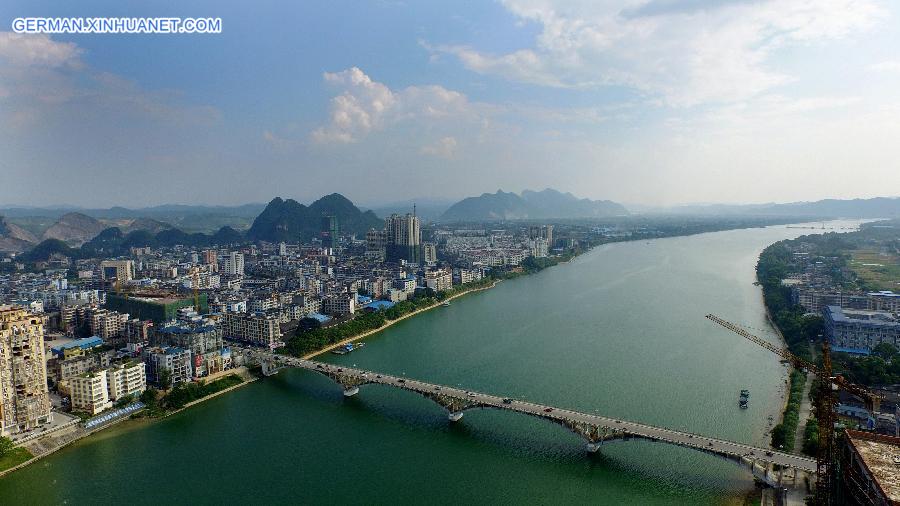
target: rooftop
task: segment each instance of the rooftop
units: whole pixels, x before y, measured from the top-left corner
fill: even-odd
[[[900,466],[895,459],[900,459],[900,438],[848,430],[847,434],[850,442],[862,459],[865,465],[881,489],[890,501],[900,502]]]
[[[874,325],[893,327],[900,326],[900,322],[890,312],[882,311],[856,310],[848,309],[837,306],[831,305],[826,307],[828,313],[832,321],[844,323],[863,322]]]

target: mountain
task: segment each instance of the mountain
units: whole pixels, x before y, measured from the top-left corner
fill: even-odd
[[[701,205],[687,205],[654,210],[654,212],[683,214],[720,215],[794,216],[812,218],[893,218],[900,217],[900,198],[894,197],[878,197],[867,199],[854,199],[850,200],[830,199],[808,202],[754,204],[742,205],[717,204]]]
[[[131,221],[123,228],[126,233],[133,231],[140,230],[146,230],[152,233],[157,233],[174,227],[161,221],[149,218],[138,218]]]
[[[145,229],[135,230],[125,233],[117,227],[111,227],[104,230],[95,237],[81,246],[80,250],[75,252],[81,257],[86,258],[101,256],[115,256],[127,254],[132,247],[172,247],[178,245],[190,247],[205,247],[243,243],[244,235],[227,226],[210,235],[201,233],[188,233],[176,228],[166,228],[157,232]]]
[[[39,241],[33,234],[22,228],[12,223],[8,222],[5,217],[0,216],[0,251],[17,252],[21,252],[27,250]]]
[[[499,191],[493,194],[485,193],[480,196],[467,198],[453,205],[441,215],[440,221],[483,221],[529,219],[557,219],[590,218],[627,215],[628,211],[620,204],[605,200],[578,199],[570,193],[563,193],[550,188],[539,192],[525,190],[521,195]]]
[[[17,257],[17,260],[21,260],[27,262],[47,260],[55,254],[71,258],[77,256],[78,250],[70,247],[62,240],[50,238],[44,240],[25,253]]]
[[[50,227],[44,233],[42,239],[56,239],[64,242],[70,245],[79,246],[93,238],[107,227],[95,218],[76,212],[72,212],[62,216]]]
[[[300,238],[307,241],[319,235],[321,226],[321,218],[326,215],[336,216],[341,231],[362,236],[371,228],[380,228],[384,223],[371,211],[362,212],[348,199],[340,194],[334,193],[321,198],[307,207],[291,199],[284,200],[279,197],[272,200],[254,221],[247,233],[247,239],[274,242],[295,242]]]
[[[374,205],[369,207],[377,216],[389,216],[392,214],[398,214],[403,215],[412,212],[415,205],[415,213],[423,223],[428,223],[436,220],[456,201],[450,200],[446,200],[426,198],[410,199],[402,201],[379,205]]]
[[[264,209],[265,205],[253,203],[234,206],[168,205],[131,209],[120,207],[114,207],[106,209],[88,209],[69,206],[43,207],[0,207],[0,213],[6,216],[19,225],[39,228],[38,235],[59,218],[68,213],[76,212],[99,220],[107,226],[117,226],[134,231],[137,227],[129,226],[130,221],[156,220],[164,223],[169,227],[176,227],[189,232],[214,232],[222,226],[230,226],[239,230],[248,228],[253,219]]]

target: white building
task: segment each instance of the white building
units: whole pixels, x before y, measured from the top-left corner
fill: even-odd
[[[124,397],[131,395],[135,397],[139,396],[146,388],[146,378],[145,365],[142,361],[129,364],[119,364],[111,367],[106,371],[107,375],[108,396],[110,400],[115,402]]]
[[[452,287],[452,276],[451,271],[443,269],[438,269],[425,272],[425,286],[437,292],[448,290]]]
[[[102,371],[87,372],[69,379],[69,388],[72,408],[77,411],[83,411],[93,415],[101,412],[112,407],[113,403],[109,399],[108,383],[106,371]]]
[[[329,295],[322,300],[322,309],[325,314],[334,315],[339,315],[354,314],[356,307],[356,300],[355,295],[348,293]]]
[[[226,275],[244,275],[244,257],[242,253],[236,252],[232,252],[223,258],[223,270]]]

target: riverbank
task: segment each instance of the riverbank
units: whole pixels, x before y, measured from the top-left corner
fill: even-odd
[[[257,377],[250,373],[246,367],[241,367],[236,369],[227,371],[215,379],[221,379],[228,375],[236,375],[242,379],[241,383],[228,387],[187,403],[182,407],[175,410],[166,411],[160,416],[134,416],[142,413],[146,408],[136,412],[130,416],[126,416],[99,427],[88,430],[79,425],[67,428],[55,433],[48,434],[47,437],[29,441],[21,446],[16,448],[17,452],[16,460],[21,462],[12,462],[10,467],[0,470],[0,478],[30,465],[76,442],[101,433],[113,427],[121,428],[123,425],[151,423],[179,413],[190,407],[201,403],[256,381]],[[23,452],[27,452],[27,458]]]
[[[307,354],[301,357],[308,360],[322,354],[354,342],[356,342],[383,331],[393,325],[399,322],[416,315],[436,308],[447,302],[471,293],[487,290],[496,286],[501,280],[498,279],[493,281],[489,286],[472,288],[452,295],[443,300],[428,306],[403,315],[397,319],[389,320],[383,325],[375,329],[370,330],[358,335],[350,337],[313,352]]]

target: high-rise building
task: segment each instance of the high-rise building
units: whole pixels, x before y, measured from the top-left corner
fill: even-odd
[[[435,264],[437,261],[436,245],[434,243],[426,242],[423,245],[423,259],[426,264]]]
[[[113,405],[109,398],[108,380],[106,371],[92,371],[83,373],[68,380],[68,386],[72,407],[75,411],[82,411],[94,415],[112,407]]]
[[[103,260],[100,265],[102,279],[107,280],[114,279],[121,282],[133,280],[134,270],[134,262],[131,260]]]
[[[339,226],[337,217],[333,215],[326,215],[322,217],[320,230],[323,247],[329,248],[333,248],[337,246],[339,238]]]
[[[533,226],[529,227],[529,239],[545,239],[549,248],[553,248],[553,225],[543,225],[541,226]]]
[[[379,261],[383,261],[385,258],[385,234],[384,230],[380,230],[370,229],[366,234],[366,257],[372,260]]]
[[[286,256],[287,254],[287,247],[286,243],[282,241],[282,242],[279,243],[279,256]]]
[[[222,335],[227,338],[236,339],[273,348],[283,346],[282,335],[278,319],[272,316],[260,315],[249,315],[230,313],[225,313],[222,319]]]
[[[386,260],[396,262],[402,260],[413,263],[421,263],[421,232],[419,219],[413,214],[400,215],[394,214],[385,219],[385,238]]]
[[[242,253],[236,252],[232,252],[223,258],[223,270],[226,275],[244,275],[244,257]]]
[[[204,250],[202,253],[203,263],[209,265],[217,265],[217,250]]]
[[[46,362],[44,348],[44,324],[43,319],[21,308],[0,305],[0,435],[6,436],[35,428],[40,425],[49,421],[51,405],[48,391]]]

